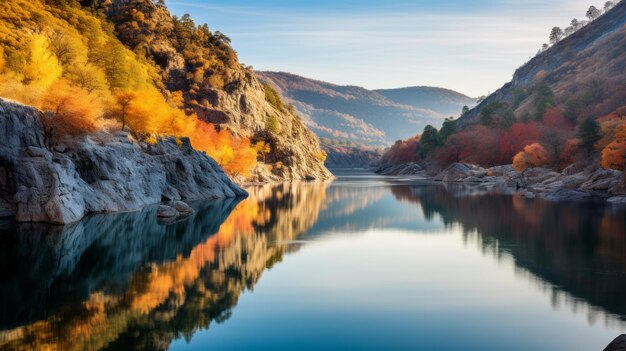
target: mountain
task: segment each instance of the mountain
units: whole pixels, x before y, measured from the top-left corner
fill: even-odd
[[[473,106],[475,103],[475,99],[472,99],[465,95],[452,90],[433,87],[422,86],[418,87],[410,87],[394,89],[383,89],[374,91],[393,101],[400,104],[411,106],[422,109],[428,109],[447,116],[457,116],[464,106]]]
[[[535,90],[538,78],[553,91],[554,105],[560,106],[570,114],[569,118],[575,120],[592,116],[604,116],[626,104],[626,49],[626,2],[621,1],[611,10],[535,57],[515,71],[512,81],[489,96],[460,120],[462,124],[475,123],[484,107],[496,101],[506,102],[513,107],[517,115],[536,113],[533,101],[537,95]]]
[[[611,6],[611,1],[603,13],[590,22],[575,30],[568,28],[569,35],[562,37],[515,71],[512,80],[455,121],[447,121],[440,130],[429,129],[418,138],[413,138],[394,144],[384,156],[382,160],[394,160],[390,163],[424,162],[434,173],[460,162],[488,167],[511,164],[520,173],[532,168],[550,169],[561,173],[559,177],[574,177],[556,184],[568,189],[586,186],[579,182],[603,180],[603,185],[594,184],[593,191],[620,192],[626,182],[623,172],[617,189],[615,176],[626,168],[626,62],[626,2],[622,1]],[[546,189],[548,182],[543,179],[541,187]],[[610,175],[603,178],[597,174]]]
[[[282,72],[257,72],[258,79],[270,85],[285,97],[306,118],[305,122],[318,135],[325,138],[346,140],[369,146],[388,146],[396,140],[406,138],[414,135],[428,124],[439,126],[446,117],[459,114],[463,105],[473,106],[474,100],[461,94],[440,88],[420,87],[373,91],[358,86],[342,86]]]

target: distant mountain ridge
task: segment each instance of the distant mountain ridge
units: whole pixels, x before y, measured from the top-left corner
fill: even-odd
[[[458,115],[463,106],[475,102],[467,96],[458,92],[449,89],[425,86],[416,86],[414,87],[408,87],[393,89],[379,89],[374,91],[397,103],[412,106],[419,108],[431,110],[446,115]]]
[[[420,130],[428,124],[440,126],[444,119],[450,116],[458,116],[464,105],[474,106],[474,99],[448,89],[425,87],[410,87],[397,89],[371,90],[356,86],[343,86],[299,76],[294,74],[282,72],[256,72],[258,78],[275,89],[295,106],[298,111],[305,116],[307,125],[320,137],[345,140],[369,146],[388,146],[397,140],[413,136],[416,130]]]

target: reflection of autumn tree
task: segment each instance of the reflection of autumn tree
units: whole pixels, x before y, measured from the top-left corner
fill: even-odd
[[[529,271],[544,281],[607,311],[622,316],[626,315],[626,302],[621,296],[626,287],[624,279],[617,279],[626,268],[626,237],[624,233],[626,218],[601,204],[562,204],[546,202],[541,200],[529,200],[519,196],[493,195],[457,196],[464,191],[461,186],[447,190],[443,187],[407,187],[392,187],[397,198],[420,204],[427,219],[439,215],[446,224],[461,224],[467,239],[476,233],[479,241],[485,248],[497,242],[496,255],[511,253],[517,265]]]
[[[324,206],[326,185],[317,183],[304,185],[288,184],[250,188],[250,198],[240,203],[223,224],[217,233],[193,248],[187,256],[179,255],[175,260],[150,265],[134,273],[122,294],[109,294],[106,289],[92,292],[87,300],[66,308],[47,319],[8,331],[0,332],[0,349],[51,349],[70,350],[118,348],[127,349],[167,349],[174,337],[190,337],[196,330],[208,328],[213,321],[222,321],[228,318],[241,292],[254,286],[264,270],[282,259],[282,254],[294,247],[281,242],[295,239],[315,223],[320,209]]]

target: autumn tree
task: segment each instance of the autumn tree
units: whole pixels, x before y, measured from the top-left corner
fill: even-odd
[[[136,98],[136,94],[132,92],[124,91],[121,91],[114,93],[114,97],[119,110],[119,118],[122,124],[121,130],[124,131],[126,124],[126,119],[128,108],[131,103]]]
[[[523,148],[525,149],[513,157],[513,167],[519,172],[524,172],[527,168],[536,167],[540,167],[547,162],[549,157],[547,152],[541,144],[537,143],[534,143]]]
[[[0,72],[1,74],[4,69],[5,65],[6,60],[5,62],[4,54],[4,50],[0,45]]]
[[[58,59],[50,50],[47,38],[42,34],[36,34],[31,37],[29,48],[30,50],[30,55],[29,60],[24,70],[24,81],[26,84],[30,84],[47,88],[56,80],[60,77],[63,71]]]
[[[601,128],[599,124],[593,117],[589,117],[583,121],[579,127],[578,132],[578,138],[580,141],[580,148],[588,154],[592,154],[595,150],[595,145],[602,137],[600,132]]]
[[[504,164],[510,162],[512,158],[526,146],[538,142],[540,137],[540,131],[537,122],[525,123],[527,124],[520,123],[516,123],[508,130],[501,135],[499,139],[499,152],[498,159],[500,163]]]
[[[96,132],[101,125],[102,108],[95,97],[79,87],[73,86],[64,80],[59,80],[53,85],[43,97],[41,103],[41,108],[43,112],[42,118],[45,142],[48,148],[52,149],[58,138],[67,135],[77,135]]]
[[[104,71],[100,68],[92,64],[86,63],[88,64],[79,64],[70,66],[67,70],[66,76],[73,84],[78,86],[90,93],[97,91],[103,92],[108,90],[108,83]]]
[[[623,171],[626,170],[626,124],[622,124],[616,128],[615,135],[612,142],[605,147],[602,151],[602,167],[609,169],[614,169]]]

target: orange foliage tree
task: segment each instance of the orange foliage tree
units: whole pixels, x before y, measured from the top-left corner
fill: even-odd
[[[100,116],[102,112],[102,107],[94,97],[84,90],[78,87],[72,86],[65,80],[59,80],[51,86],[47,93],[42,97],[41,106],[43,113],[44,138],[48,147],[52,148],[54,138],[59,135],[75,135],[95,132],[100,128],[101,124]]]
[[[533,144],[526,146],[523,151],[517,154],[513,159],[513,166],[518,172],[522,172],[528,168],[533,167],[539,167],[545,164],[549,159],[548,153],[542,145],[538,143],[533,143]]]
[[[626,124],[622,124],[616,128],[615,135],[613,141],[605,147],[602,151],[602,163],[603,167],[608,169],[625,170],[626,168]]]
[[[256,167],[257,161],[257,150],[252,146],[247,138],[242,138],[234,137],[228,130],[224,129],[217,131],[214,125],[204,122],[200,120],[196,120],[196,126],[190,137],[193,147],[204,152],[215,160],[228,173],[233,176],[238,176],[249,177],[252,170]]]

